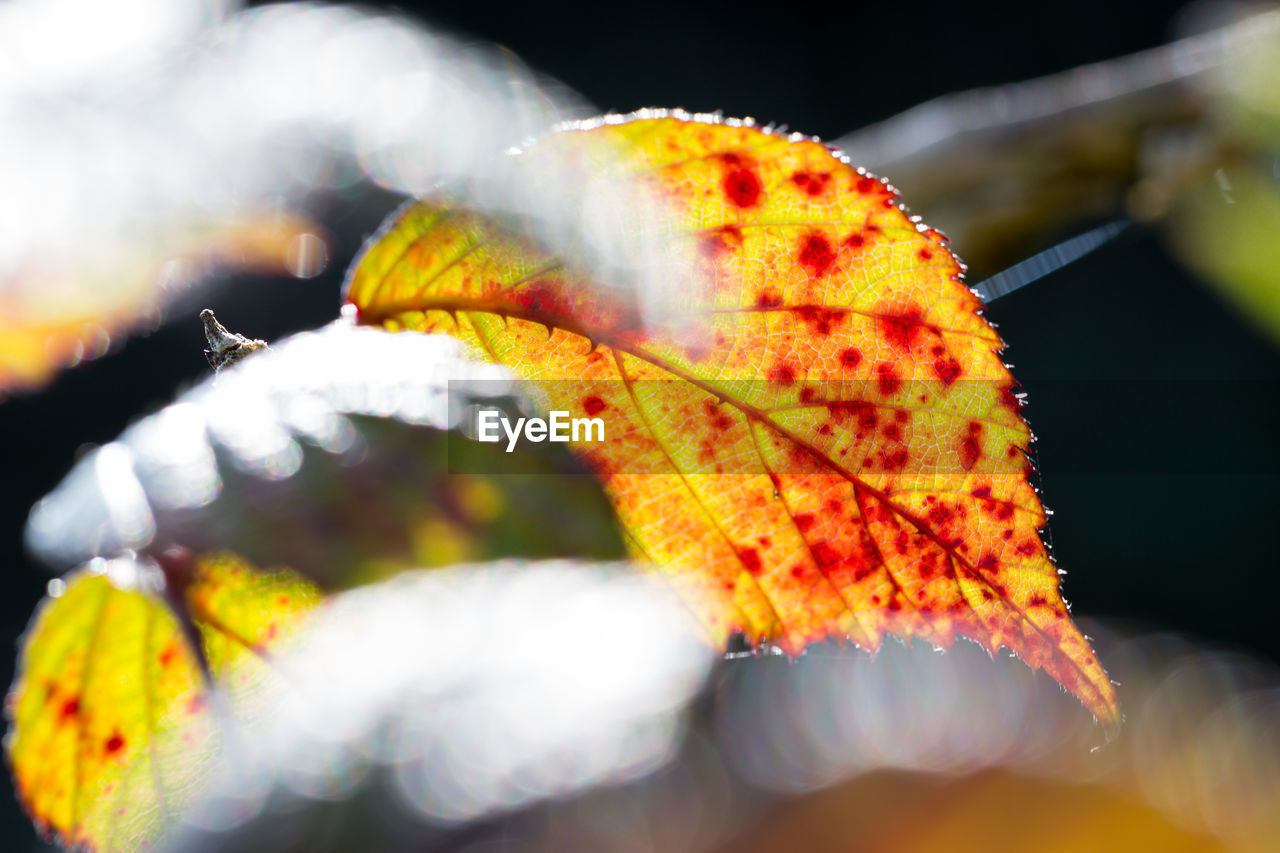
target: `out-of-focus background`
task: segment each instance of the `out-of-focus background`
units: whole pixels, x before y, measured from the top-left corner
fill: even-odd
[[[1084,0],[1068,3],[791,3],[365,3],[359,15],[393,11],[484,52],[476,73],[527,66],[529,88],[474,107],[455,92],[438,116],[416,108],[430,71],[415,64],[412,39],[357,17],[345,22],[323,7],[208,42],[198,35],[232,10],[227,2],[200,7],[192,17],[158,11],[182,4],[62,2],[69,19],[39,13],[40,3],[0,4],[0,173],[22,191],[0,188],[0,260],[0,311],[33,293],[62,293],[61,300],[101,300],[101,312],[130,310],[111,303],[113,287],[140,287],[140,304],[157,276],[164,277],[166,297],[131,336],[65,334],[33,359],[85,363],[57,374],[43,390],[12,392],[0,405],[0,559],[6,582],[0,629],[16,642],[49,577],[22,548],[22,528],[31,505],[58,482],[84,447],[104,442],[208,372],[197,310],[209,304],[232,330],[268,340],[325,323],[336,315],[343,272],[362,242],[398,202],[397,189],[423,188],[434,176],[415,172],[414,134],[484,138],[489,110],[520,104],[529,127],[538,126],[538,104],[616,111],[659,105],[751,117],[835,140],[947,93],[1024,80],[1150,49],[1225,20],[1240,7]],[[1280,171],[1280,151],[1238,142],[1199,158],[1218,194],[1172,226],[1138,226],[1091,256],[994,303],[988,311],[1008,343],[1007,358],[1027,388],[1045,503],[1055,512],[1049,534],[1075,614],[1120,629],[1171,631],[1200,646],[1239,651],[1266,667],[1280,662],[1274,607],[1280,593],[1275,527],[1280,481],[1280,343],[1256,296],[1239,299],[1232,273],[1184,262],[1177,252],[1247,205],[1252,213],[1232,226],[1254,244],[1280,244],[1280,207],[1269,199]],[[1118,215],[1158,221],[1167,186],[1142,186],[1118,209],[1086,210],[1071,224],[1055,225],[1053,213],[1029,212],[1003,248],[988,232],[972,230],[978,276]],[[120,201],[167,212],[165,243],[174,255],[139,284],[118,280],[158,238],[130,219],[103,231],[95,206]],[[1077,152],[1097,143],[1091,162],[1051,181],[1053,150],[1019,177],[1050,186],[1099,180],[1114,153],[1106,134],[1064,133]],[[1199,113],[1230,110],[1229,104],[1186,104],[1174,96],[1161,120],[1174,161],[1201,142]],[[318,109],[353,80],[370,90],[346,92],[329,141],[287,137],[298,130],[261,118]],[[314,72],[258,103],[251,75],[230,90],[226,121],[205,115],[234,60],[254,74]],[[0,847],[32,850],[36,836],[11,796],[0,797]],[[912,191],[904,176],[905,202],[932,225],[964,205]],[[173,175],[175,194],[195,186],[208,201],[202,219],[146,175]],[[981,171],[999,147],[961,153],[956,169]],[[466,168],[466,154],[423,140],[437,161]],[[1008,129],[1001,138],[1035,144],[1038,125]],[[246,134],[261,134],[274,158],[255,159]],[[325,145],[356,150],[355,164],[318,153]],[[397,71],[386,86],[366,73],[380,61]],[[454,45],[445,76],[473,60]],[[0,681],[9,683],[14,655],[0,656]],[[977,206],[997,209],[1011,201],[995,192]],[[1238,244],[1214,235],[1225,256],[1238,257]],[[116,122],[148,125],[136,136],[118,132]],[[210,282],[197,296],[184,289],[201,275]],[[1053,196],[1045,207],[1079,205],[1079,199]],[[53,264],[38,253],[41,246],[59,246]],[[966,258],[964,236],[953,231],[956,251]],[[0,327],[14,349],[21,331]]]

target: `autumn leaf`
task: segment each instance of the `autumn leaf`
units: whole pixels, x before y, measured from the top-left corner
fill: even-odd
[[[320,598],[315,587],[290,572],[260,572],[225,554],[194,562],[184,590],[175,593],[193,621],[214,686],[208,683],[182,624],[164,598],[157,570],[127,559],[97,561],[55,583],[58,592],[41,604],[23,641],[18,677],[6,700],[11,726],[5,744],[19,798],[38,825],[68,846],[85,846],[98,851],[133,851],[153,842],[203,789],[221,736],[212,687],[223,688],[231,713],[244,712],[276,681],[269,659],[288,642]]]
[[[735,632],[795,654],[817,640],[846,637],[874,651],[887,633],[947,646],[963,635],[994,651],[1003,646],[1052,675],[1112,731],[1121,720],[1113,687],[1084,637],[1070,621],[1055,567],[1038,532],[1046,520],[1026,454],[1030,439],[1012,377],[999,356],[1002,341],[980,314],[981,302],[960,280],[961,266],[940,235],[906,216],[891,186],[864,173],[815,140],[684,114],[649,113],[574,126],[521,154],[534,170],[547,158],[565,158],[593,171],[602,188],[633,178],[668,200],[676,220],[668,239],[698,251],[699,283],[659,316],[616,287],[598,286],[489,219],[434,198],[399,212],[365,251],[349,278],[347,296],[362,323],[453,335],[537,385],[546,406],[602,418],[609,440],[579,446],[605,484],[636,556],[656,566],[697,609],[715,642],[724,645]]]

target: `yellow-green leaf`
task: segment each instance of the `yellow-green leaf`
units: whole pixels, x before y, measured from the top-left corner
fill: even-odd
[[[220,737],[211,691],[181,623],[159,592],[163,584],[155,568],[122,559],[95,562],[54,583],[51,597],[41,604],[23,643],[18,675],[6,701],[11,726],[5,743],[19,798],[40,828],[66,844],[101,851],[134,851],[154,840],[201,792]],[[197,561],[181,597],[196,626],[211,675],[226,692],[232,713],[246,709],[273,681],[270,656],[293,635],[320,598],[316,588],[289,572],[258,572],[227,554]]]

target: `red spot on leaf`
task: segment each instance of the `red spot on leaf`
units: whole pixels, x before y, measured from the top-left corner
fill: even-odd
[[[775,292],[769,290],[765,290],[760,293],[756,300],[756,306],[762,308],[776,308],[782,306],[782,297]]]
[[[885,316],[880,319],[880,326],[883,337],[894,348],[903,352],[909,352],[918,344],[920,335],[924,329],[922,325],[923,314],[919,308],[911,308],[899,314]]]
[[[844,367],[851,370],[857,367],[863,359],[862,353],[855,347],[850,347],[843,350],[840,355],[841,362]]]
[[[825,274],[836,260],[836,252],[826,237],[817,233],[812,233],[803,238],[800,244],[798,256],[799,263],[807,270],[810,275],[815,277]]]
[[[810,196],[816,196],[821,194],[827,189],[831,176],[829,172],[814,172],[803,171],[793,174],[792,181],[804,192]]]
[[[870,177],[860,177],[855,183],[855,187],[856,191],[862,194],[869,194],[879,183]]]
[[[923,247],[917,251],[917,257],[922,261],[926,262],[931,260],[933,256],[933,253],[931,249],[927,247]]]
[[[582,409],[590,416],[595,416],[607,408],[607,404],[598,396],[586,396],[582,401]]]
[[[709,416],[712,427],[721,432],[728,430],[733,424],[733,419],[728,415],[721,411],[719,402],[712,400],[704,400],[704,408]]]
[[[126,744],[125,739],[117,728],[113,733],[104,743],[104,752],[106,756],[112,756],[121,752],[124,748]]]
[[[857,420],[857,438],[862,439],[874,432],[877,424],[877,414],[874,407],[863,401],[846,401],[829,404],[828,408],[837,423],[842,423],[851,415],[855,415]]]
[[[932,366],[935,374],[938,378],[945,386],[949,386],[954,382],[961,372],[961,367],[959,363],[956,359],[950,357],[944,358],[940,357],[935,359]]]
[[[758,551],[753,548],[741,548],[738,553],[745,569],[752,575],[759,575],[762,570],[762,563]]]
[[[786,363],[772,367],[766,376],[769,380],[781,385],[786,386],[794,384],[796,378],[795,369]]]
[[[1015,390],[1016,385],[1010,385],[1000,389],[1000,393],[999,404],[1016,413],[1020,411],[1021,402]]]
[[[830,335],[833,329],[838,327],[845,318],[844,312],[817,306],[802,306],[798,311],[799,316],[810,328],[813,333],[825,337]]]
[[[738,167],[730,170],[725,176],[723,182],[723,188],[728,201],[739,208],[746,208],[755,206],[759,202],[762,192],[762,187],[760,179],[753,169],[742,167]]]
[[[553,281],[543,279],[532,282],[510,295],[517,312],[534,321],[546,325],[549,331],[554,326],[566,327],[585,326],[603,334],[633,337],[645,328],[635,305],[612,300],[600,300],[575,304],[566,299],[563,290]]]
[[[879,392],[884,396],[891,396],[900,389],[902,381],[897,374],[893,365],[888,363],[878,363],[875,369]]]
[[[737,249],[742,245],[743,237],[741,229],[737,225],[729,224],[721,227],[705,235],[702,243],[705,254],[710,257],[714,258]]]
[[[568,313],[556,286],[551,282],[540,280],[531,283],[519,291],[515,296],[518,303],[524,308],[533,313],[546,313],[563,316]]]
[[[959,453],[961,465],[966,471],[971,470],[982,455],[981,441],[983,429],[982,425],[976,422],[970,422],[968,426],[968,433],[961,442],[959,449]]]
[[[66,721],[74,717],[79,713],[80,705],[78,697],[72,697],[62,704],[59,713],[60,721]]]
[[[819,567],[824,570],[829,569],[837,564],[840,558],[838,552],[826,542],[819,542],[811,546],[811,552]]]
[[[904,467],[909,457],[908,451],[904,448],[899,448],[895,450],[884,454],[884,464],[883,466],[885,470],[897,470]]]
[[[936,527],[941,527],[950,522],[953,518],[956,511],[952,508],[940,503],[935,503],[930,509],[927,515],[928,520]]]

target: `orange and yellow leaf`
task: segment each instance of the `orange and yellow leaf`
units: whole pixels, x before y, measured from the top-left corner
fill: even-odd
[[[85,568],[68,575],[62,593],[43,602],[24,640],[18,676],[6,702],[11,724],[6,746],[19,798],[42,830],[56,835],[64,844],[100,851],[133,851],[157,839],[201,791],[216,753],[219,731],[209,687],[178,620],[143,572],[123,580],[119,568],[131,573],[137,564],[115,560],[112,572]],[[184,598],[200,634],[211,675],[227,691],[232,710],[241,708],[274,680],[267,657],[293,634],[320,597],[314,587],[291,573],[254,571],[228,555],[199,561]]]
[[[607,440],[578,447],[604,480],[635,555],[652,563],[694,604],[717,644],[737,632],[795,653],[816,640],[847,637],[873,650],[887,633],[948,646],[960,634],[993,650],[1004,646],[1051,674],[1111,729],[1120,722],[1115,691],[1059,594],[1059,576],[1040,536],[1046,513],[1029,479],[1028,432],[996,332],[980,315],[981,301],[960,281],[961,266],[940,234],[907,217],[890,186],[856,169],[819,142],[735,123],[670,115],[581,126],[552,136],[522,157],[564,154],[588,162],[602,185],[633,177],[669,201],[678,223],[672,234],[700,257],[697,284],[657,323],[615,290],[600,287],[481,216],[432,199],[403,210],[366,250],[350,278],[347,296],[362,323],[454,335],[541,388],[548,407],[603,418]]]

